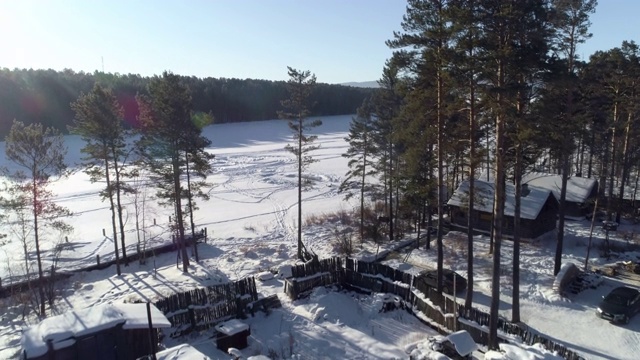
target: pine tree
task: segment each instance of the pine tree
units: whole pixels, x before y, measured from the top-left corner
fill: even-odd
[[[397,147],[396,138],[397,131],[394,121],[401,107],[401,97],[398,92],[399,78],[399,67],[393,59],[387,61],[383,70],[382,76],[378,83],[380,87],[374,94],[372,98],[372,104],[374,117],[373,128],[373,137],[375,152],[375,156],[377,159],[375,170],[378,175],[383,186],[383,190],[380,195],[384,198],[387,214],[389,229],[389,240],[394,240],[394,188],[395,184],[393,180],[396,175],[394,165],[397,161],[397,152],[395,151]]]
[[[638,127],[637,110],[639,100],[640,62],[640,49],[634,41],[623,41],[621,49],[625,57],[625,80],[626,89],[623,101],[623,110],[626,118],[623,129],[624,135],[623,145],[621,149],[620,164],[621,169],[615,222],[620,223],[623,209],[623,198],[625,193],[624,189],[629,179],[633,149],[637,144],[637,131]]]
[[[72,215],[69,210],[54,203],[52,194],[47,188],[53,178],[66,176],[66,167],[64,160],[67,150],[64,144],[64,140],[60,132],[51,128],[45,128],[40,124],[33,124],[26,126],[21,122],[14,120],[12,127],[5,140],[5,151],[8,159],[23,169],[8,175],[16,182],[20,192],[24,195],[23,199],[28,199],[33,218],[33,233],[38,267],[39,316],[45,316],[44,272],[42,262],[41,246],[42,240],[42,231],[44,227],[51,227],[68,233],[72,228],[60,218]]]
[[[374,172],[372,164],[372,155],[374,152],[374,147],[372,138],[372,110],[368,99],[364,100],[362,105],[358,108],[356,117],[352,119],[348,136],[345,139],[349,145],[347,152],[342,156],[349,159],[348,164],[349,169],[345,175],[345,178],[341,184],[339,191],[345,194],[345,199],[349,199],[355,195],[354,189],[359,188],[360,212],[359,226],[360,240],[364,241],[365,196],[371,188],[367,182],[367,176],[372,176]]]
[[[75,113],[74,126],[70,127],[71,132],[80,136],[86,143],[81,152],[85,154],[85,171],[89,176],[91,182],[106,181],[106,187],[101,193],[102,198],[109,200],[110,206],[117,275],[121,274],[120,264],[118,252],[118,233],[116,229],[116,214],[120,230],[120,237],[123,261],[127,264],[123,211],[121,199],[123,194],[132,191],[123,180],[122,167],[128,152],[126,142],[127,133],[122,125],[124,110],[110,90],[104,88],[99,84],[95,84],[94,88],[88,94],[82,94],[71,106]]]
[[[493,214],[493,243],[492,289],[489,328],[489,349],[498,349],[498,338],[497,333],[500,297],[501,245],[503,234],[505,199],[507,155],[509,147],[508,129],[513,128],[516,123],[514,117],[519,96],[524,93],[517,91],[527,84],[527,67],[536,64],[546,45],[544,41],[526,42],[530,39],[534,39],[532,33],[541,29],[546,21],[546,8],[543,0],[496,1],[492,0],[478,0],[479,17],[483,31],[481,40],[483,64],[479,79],[483,84],[483,91],[482,95],[495,118],[495,174]]]
[[[309,100],[316,83],[316,77],[308,71],[301,71],[288,67],[288,72],[289,78],[288,82],[289,98],[282,101],[283,110],[278,113],[280,118],[287,121],[290,129],[293,135],[294,144],[288,144],[285,148],[288,152],[294,155],[297,162],[298,188],[298,206],[297,243],[298,247],[297,251],[297,255],[300,260],[306,261],[311,257],[302,240],[302,191],[312,185],[310,178],[303,178],[304,171],[313,163],[318,161],[311,156],[312,151],[319,149],[319,145],[313,145],[318,136],[310,135],[308,131],[323,124],[319,119],[309,120],[311,103],[309,105]]]
[[[420,239],[421,225],[426,221],[428,229],[426,236],[425,247],[430,249],[431,231],[431,208],[436,202],[437,185],[434,180],[434,170],[438,161],[433,150],[436,144],[437,132],[432,120],[434,116],[433,105],[435,101],[429,78],[419,77],[412,80],[408,79],[403,79],[401,95],[404,99],[401,110],[393,123],[395,131],[394,138],[402,152],[398,154],[400,166],[399,174],[395,177],[402,182],[403,190],[403,203],[412,208],[418,221],[417,239]]]
[[[478,0],[461,0],[454,3],[452,7],[452,16],[456,19],[453,23],[453,34],[455,41],[454,69],[456,84],[464,98],[463,102],[468,114],[468,159],[469,175],[468,179],[469,185],[467,216],[467,286],[465,301],[465,308],[469,310],[473,304],[473,284],[474,280],[473,269],[474,245],[473,234],[475,226],[475,215],[474,217],[476,168],[479,161],[478,152],[476,148],[478,140],[478,118],[480,111],[478,104],[478,91],[479,87],[477,75],[480,71],[479,49],[481,33],[479,19]]]
[[[213,173],[213,168],[211,163],[214,159],[215,155],[209,153],[204,149],[212,144],[209,139],[197,135],[203,128],[213,123],[213,117],[209,114],[203,114],[201,113],[192,115],[192,121],[196,126],[191,129],[196,132],[191,136],[187,136],[193,140],[186,143],[185,156],[185,171],[187,183],[186,193],[187,205],[186,210],[189,214],[192,240],[195,259],[198,263],[199,257],[195,230],[194,215],[194,211],[198,209],[194,200],[194,196],[198,197],[208,202],[210,197],[203,189],[211,186],[206,180],[207,176]],[[194,177],[200,180],[192,179]]]
[[[417,50],[412,51],[414,66],[421,71],[428,69],[433,70],[431,74],[422,73],[421,76],[430,76],[434,79],[436,96],[435,106],[436,108],[435,119],[437,126],[437,206],[438,211],[437,240],[438,255],[437,260],[438,279],[437,291],[441,292],[443,283],[443,247],[442,240],[444,220],[444,206],[446,185],[444,179],[444,163],[446,142],[445,135],[445,120],[447,116],[446,93],[447,72],[446,68],[449,63],[449,48],[451,37],[451,22],[449,16],[451,1],[447,0],[408,0],[407,11],[402,23],[403,32],[394,32],[394,39],[386,42],[392,48],[401,49],[410,47]]]
[[[585,42],[592,35],[587,31],[590,25],[589,14],[593,13],[597,4],[597,0],[554,0],[553,4],[555,17],[553,18],[556,37],[554,43],[556,50],[566,58],[566,106],[565,115],[561,122],[573,127],[557,133],[565,135],[564,139],[557,139],[566,146],[560,151],[560,158],[562,175],[558,217],[559,217],[554,268],[554,276],[560,271],[563,248],[564,230],[564,220],[566,209],[566,197],[568,177],[571,171],[569,158],[575,149],[575,136],[583,126],[574,120],[574,110],[573,101],[577,78],[575,74],[576,52],[578,44]]]
[[[190,88],[183,84],[180,77],[165,71],[161,77],[156,77],[149,85],[149,96],[138,96],[137,99],[140,110],[141,136],[137,144],[138,151],[143,165],[152,173],[151,180],[158,189],[157,198],[162,200],[161,205],[172,206],[174,210],[173,230],[177,232],[176,240],[182,262],[182,272],[188,272],[189,262],[186,249],[184,222],[184,213],[182,202],[187,193],[181,183],[181,178],[184,174],[186,165],[186,154],[192,155],[191,161],[196,162],[192,157],[202,153],[204,148],[210,141],[201,135],[201,129],[192,121]]]

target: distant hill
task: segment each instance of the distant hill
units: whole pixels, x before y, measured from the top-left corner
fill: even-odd
[[[352,82],[342,83],[338,85],[357,87],[364,88],[376,88],[380,87],[377,81],[367,81],[365,82]]]

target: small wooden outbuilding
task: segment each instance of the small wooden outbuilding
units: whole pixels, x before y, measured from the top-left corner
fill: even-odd
[[[555,230],[558,207],[558,202],[549,190],[539,188],[532,186],[524,186],[521,194],[520,235],[521,239],[535,239]],[[473,217],[474,215],[474,231],[487,234],[491,231],[493,218],[494,184],[480,180],[475,180],[475,195]],[[451,226],[461,230],[466,231],[468,223],[467,211],[469,202],[469,182],[465,180],[461,183],[447,203],[451,212]],[[503,230],[503,235],[513,236],[513,228],[515,197],[515,186],[506,183],[506,193]]]
[[[227,352],[229,348],[243,349],[247,347],[248,343],[247,339],[250,334],[250,329],[248,325],[237,319],[231,319],[215,326],[216,334],[216,344],[219,350]]]
[[[142,356],[152,353],[151,338],[156,343],[158,338],[158,329],[171,327],[170,322],[154,305],[150,305],[151,321],[150,329],[146,303],[132,304],[117,303],[119,304],[103,304],[83,309],[75,309],[60,315],[50,317],[33,326],[26,329],[23,333],[21,341],[23,359],[36,360],[45,360],[54,359],[58,360],[77,359],[116,360],[134,360]]]

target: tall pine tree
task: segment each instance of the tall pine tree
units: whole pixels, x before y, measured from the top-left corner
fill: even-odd
[[[560,137],[557,143],[565,145],[559,149],[561,169],[561,184],[558,217],[559,217],[554,268],[554,275],[560,271],[563,246],[566,205],[567,182],[571,171],[569,159],[575,148],[575,138],[583,126],[574,120],[574,94],[578,79],[575,73],[577,57],[576,52],[578,45],[584,42],[592,36],[588,31],[590,25],[589,15],[595,12],[597,0],[553,0],[554,14],[553,23],[556,33],[554,44],[555,50],[565,59],[566,73],[564,84],[566,96],[566,108],[563,112],[564,116],[560,123],[564,125],[562,129],[558,129],[555,135]]]
[[[53,178],[66,176],[66,165],[63,160],[67,152],[63,137],[60,132],[52,128],[45,128],[40,124],[33,124],[26,126],[21,122],[14,121],[10,131],[5,140],[5,150],[7,158],[22,169],[10,174],[11,178],[18,183],[19,190],[28,201],[33,218],[33,234],[35,246],[38,271],[39,315],[43,317],[46,315],[45,310],[44,274],[41,249],[43,228],[48,226],[65,231],[70,231],[70,226],[60,219],[71,215],[69,210],[54,203],[52,194],[47,188]]]
[[[124,110],[110,90],[104,88],[99,84],[95,84],[93,89],[88,94],[82,94],[71,106],[75,113],[74,126],[70,127],[71,132],[80,136],[85,141],[85,145],[80,151],[86,155],[84,159],[85,172],[89,175],[91,182],[106,181],[106,187],[100,194],[103,199],[108,199],[110,205],[113,239],[115,248],[116,270],[119,276],[121,272],[118,251],[118,233],[116,229],[118,223],[120,231],[119,235],[121,243],[123,262],[127,262],[123,213],[123,208],[121,198],[124,193],[132,191],[122,179],[122,167],[128,152],[126,144],[127,131],[122,126]]]
[[[372,157],[374,152],[374,144],[372,138],[372,110],[368,99],[364,100],[362,105],[358,108],[356,117],[352,119],[348,136],[345,139],[350,146],[342,157],[349,158],[348,165],[349,169],[340,187],[339,191],[345,194],[345,199],[349,199],[355,195],[355,189],[359,190],[360,213],[359,228],[360,240],[364,242],[365,200],[365,195],[369,192],[370,188],[367,182],[367,177],[374,174]]]
[[[182,200],[185,196],[186,191],[181,182],[186,166],[186,154],[193,156],[201,155],[205,146],[209,145],[209,140],[203,137],[200,129],[192,120],[192,107],[190,89],[182,82],[180,77],[171,73],[164,72],[162,77],[156,77],[149,85],[149,96],[138,96],[137,99],[140,110],[141,136],[137,143],[137,147],[143,164],[152,175],[151,180],[158,189],[157,198],[162,200],[161,205],[173,206],[174,214],[172,228],[175,232],[182,264],[182,272],[188,272],[189,260],[187,255],[184,222],[184,212]]]
[[[434,80],[436,97],[435,106],[436,110],[435,119],[437,126],[437,210],[438,214],[437,235],[437,247],[438,251],[437,260],[437,289],[440,293],[443,288],[443,245],[442,240],[444,220],[444,208],[443,203],[446,198],[446,185],[444,180],[446,139],[445,134],[445,121],[448,111],[446,103],[447,93],[447,67],[449,63],[451,32],[451,19],[449,18],[451,1],[447,0],[409,0],[402,24],[403,32],[394,32],[394,39],[386,42],[388,46],[395,49],[402,49],[411,48],[413,68],[418,70],[421,76],[429,76]],[[431,70],[431,74],[424,72],[426,69]]]
[[[282,101],[283,110],[278,113],[280,118],[286,120],[293,135],[293,139],[295,143],[286,145],[285,149],[296,157],[297,165],[298,185],[297,183],[298,195],[297,253],[299,259],[304,261],[309,260],[312,256],[303,243],[302,234],[302,190],[312,185],[310,178],[303,178],[303,174],[310,164],[317,161],[310,155],[313,151],[319,148],[319,145],[313,145],[318,136],[308,134],[310,130],[321,125],[322,121],[318,119],[309,119],[311,104],[309,103],[311,94],[316,84],[316,77],[308,71],[301,71],[288,67],[288,74],[290,78],[287,83],[289,92],[289,98]]]

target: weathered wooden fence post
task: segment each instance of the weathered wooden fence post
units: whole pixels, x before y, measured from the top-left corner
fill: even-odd
[[[188,310],[188,314],[191,327],[191,331],[194,331],[196,328],[196,324],[195,313],[194,309],[192,305],[189,305]]]
[[[153,360],[157,359],[156,358],[156,346],[154,337],[155,331],[153,327],[152,320],[150,302],[147,302],[146,307],[147,315],[147,319],[149,328],[149,339],[150,353],[152,357]]]

